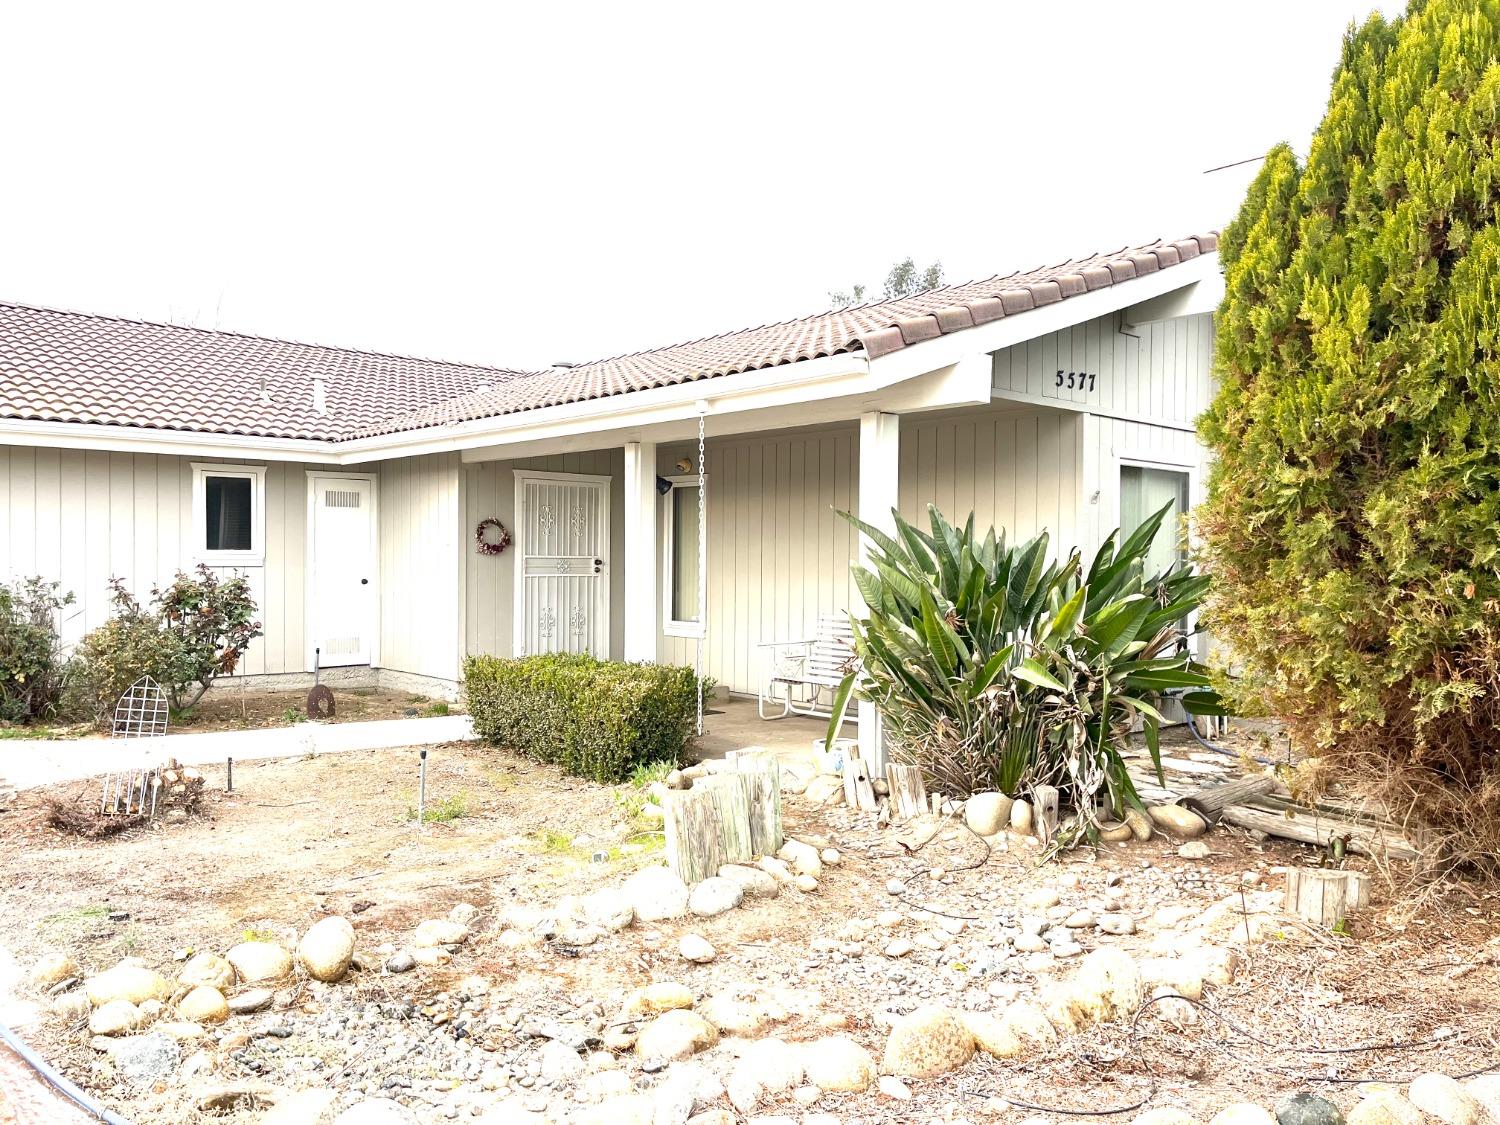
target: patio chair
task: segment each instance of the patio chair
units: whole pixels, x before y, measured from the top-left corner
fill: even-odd
[[[830,717],[834,692],[855,661],[852,627],[846,614],[831,614],[818,617],[814,636],[808,639],[764,642],[757,647],[770,650],[772,669],[760,688],[758,703],[760,718],[767,720],[796,715],[811,717]],[[855,721],[852,707],[848,721]]]

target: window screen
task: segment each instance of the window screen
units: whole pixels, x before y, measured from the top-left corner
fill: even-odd
[[[674,487],[671,494],[672,544],[671,574],[672,578],[671,618],[680,622],[697,622],[699,606],[699,566],[698,557],[699,535],[699,490],[696,485]]]
[[[1163,573],[1178,562],[1185,562],[1187,558],[1186,548],[1181,535],[1181,518],[1188,508],[1189,477],[1186,472],[1126,465],[1121,467],[1121,537],[1128,536],[1156,511],[1170,503],[1172,508],[1163,520],[1149,550],[1144,568],[1147,575]]]
[[[205,546],[208,551],[252,551],[252,480],[247,477],[209,475],[204,480],[205,516]]]

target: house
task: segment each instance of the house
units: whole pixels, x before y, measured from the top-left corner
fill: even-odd
[[[1192,425],[1211,395],[1212,312],[1222,291],[1213,234],[1145,246],[573,367],[523,373],[6,304],[0,306],[0,578],[43,574],[77,595],[63,630],[70,641],[108,617],[107,579],[118,575],[139,593],[200,561],[248,575],[266,630],[244,665],[267,685],[306,682],[316,658],[331,677],[453,691],[464,654],[586,650],[616,658],[692,663],[701,645],[704,671],[732,691],[754,693],[768,669],[764,641],[809,635],[818,617],[858,604],[848,569],[861,547],[837,508],[887,526],[891,507],[919,517],[928,502],[1023,536],[1048,528],[1058,545],[1092,549],[1109,530],[1173,500],[1182,508],[1196,500],[1205,456]],[[698,614],[699,424],[706,435],[706,623]],[[475,528],[497,518],[515,540],[502,554],[480,553]]]

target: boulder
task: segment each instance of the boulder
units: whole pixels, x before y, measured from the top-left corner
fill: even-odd
[[[1147,814],[1135,808],[1128,808],[1124,815],[1124,822],[1131,830],[1136,840],[1142,842],[1148,841],[1153,837],[1154,830],[1151,819]]]
[[[805,1044],[802,1050],[806,1081],[823,1090],[831,1092],[864,1092],[876,1079],[876,1062],[868,1051],[853,1040],[843,1036],[835,1036],[821,1039]]]
[[[1011,807],[1009,821],[1011,831],[1021,835],[1029,835],[1033,827],[1033,812],[1031,804],[1025,800],[1016,800]]]
[[[412,933],[411,943],[412,947],[429,949],[462,944],[468,939],[469,931],[465,925],[448,919],[429,919],[420,923]]]
[[[1179,804],[1152,805],[1148,811],[1151,820],[1156,827],[1170,834],[1183,839],[1193,839],[1203,835],[1207,830],[1208,824],[1199,814]]]
[[[757,867],[737,864],[729,864],[721,867],[718,872],[718,877],[735,883],[741,887],[745,897],[775,898],[778,894],[781,886],[773,876]]]
[[[702,881],[692,889],[688,905],[690,912],[698,917],[713,917],[727,912],[740,905],[746,893],[745,887],[733,879],[716,876]]]
[[[181,1058],[181,1052],[176,1042],[164,1034],[154,1032],[148,1035],[133,1036],[119,1041],[109,1052],[118,1074],[133,1085],[152,1086],[171,1077]]]
[[[1144,996],[1144,984],[1139,966],[1129,954],[1117,948],[1100,948],[1084,957],[1068,989],[1067,1000],[1076,1022],[1081,1026],[1112,1021],[1132,1016],[1142,1003]]]
[[[540,1053],[541,1078],[545,1081],[554,1083],[577,1077],[584,1072],[586,1065],[575,1050],[556,1040],[550,1040],[544,1044]]]
[[[1177,853],[1180,858],[1195,860],[1202,860],[1209,857],[1210,851],[1207,843],[1201,840],[1189,840],[1178,847]]]
[[[787,863],[796,874],[810,876],[816,879],[821,877],[823,867],[821,857],[818,849],[806,843],[788,838],[777,853],[777,857]]]
[[[604,889],[593,893],[583,898],[580,904],[583,917],[592,924],[612,932],[618,932],[629,927],[635,919],[635,911],[628,896],[618,889]]]
[[[1001,1018],[1024,1045],[1036,1049],[1044,1049],[1057,1041],[1057,1032],[1040,1006],[1029,1000],[1018,1000],[1011,1003],[1004,1012]]]
[[[935,1077],[960,1067],[972,1058],[975,1048],[974,1038],[955,1013],[940,1006],[925,1006],[896,1021],[887,1042],[881,1068],[882,1072],[902,1077],[919,1078]]]
[[[664,864],[645,868],[631,876],[622,886],[622,892],[631,904],[636,918],[644,922],[681,918],[687,913],[690,894],[688,887],[678,875]]]
[[[127,1034],[135,1030],[144,1022],[142,1015],[136,1005],[125,999],[112,999],[101,1005],[90,1014],[88,1020],[88,1027],[91,1034],[102,1036],[115,1036]]]
[[[97,1007],[115,1000],[125,1000],[136,1005],[148,1000],[163,1001],[171,996],[172,989],[168,981],[158,973],[132,960],[123,960],[114,967],[85,981],[85,990],[91,1004]]]
[[[230,1016],[230,1009],[222,993],[216,988],[206,985],[200,985],[189,991],[178,1004],[178,1014],[182,1019],[201,1024],[223,1022]]]
[[[1403,1096],[1392,1089],[1363,1089],[1363,1098],[1349,1112],[1346,1117],[1348,1125],[1424,1125],[1426,1116]]]
[[[34,962],[27,976],[32,984],[41,987],[49,986],[73,978],[81,976],[81,969],[71,956],[63,952],[54,952],[43,956]]]
[[[716,952],[712,944],[702,937],[695,934],[686,934],[679,940],[679,953],[685,960],[700,964],[706,964],[714,960],[716,956]]]
[[[248,1014],[260,1011],[270,1007],[274,999],[274,994],[270,989],[256,988],[244,991],[229,998],[227,1004],[229,1011],[233,1014]]]
[[[671,1010],[691,1008],[694,1003],[694,993],[681,984],[670,982],[657,982],[637,989],[627,997],[624,1003],[625,1014],[633,1016],[664,1013]]]
[[[1283,1099],[1276,1107],[1275,1114],[1279,1125],[1344,1125],[1344,1117],[1336,1105],[1326,1099],[1310,1093],[1302,1092]]]
[[[331,1108],[338,1097],[336,1091],[325,1089],[306,1089],[294,1092],[278,1100],[259,1120],[258,1125],[317,1125]]]
[[[974,794],[965,802],[964,815],[966,826],[976,834],[983,837],[993,836],[1009,825],[1014,800],[1002,793],[991,791]]]
[[[700,1016],[685,1008],[676,1008],[662,1014],[641,1030],[636,1043],[636,1054],[644,1060],[665,1062],[688,1058],[698,1051],[714,1046],[719,1038],[717,1030]]]
[[[241,942],[228,951],[225,956],[243,982],[249,984],[267,983],[282,980],[292,973],[292,957],[277,942],[257,941]]]
[[[1163,1107],[1149,1110],[1132,1119],[1131,1125],[1199,1125],[1197,1119],[1183,1110],[1171,1107]]]
[[[1209,1125],[1276,1125],[1276,1120],[1269,1111],[1259,1106],[1248,1103],[1234,1103],[1221,1110],[1210,1120]]]
[[[1099,830],[1099,839],[1106,843],[1121,843],[1134,839],[1134,833],[1130,825],[1122,821],[1101,824]]]
[[[959,1012],[959,1018],[974,1039],[975,1045],[980,1051],[998,1058],[1014,1058],[1023,1053],[1024,1047],[1020,1038],[1014,1027],[1004,1019],[988,1012]]]
[[[778,1093],[789,1091],[803,1082],[805,1073],[805,1058],[800,1049],[777,1038],[767,1038],[754,1041],[747,1045],[735,1070],[747,1073],[767,1092]]]
[[[224,991],[233,987],[236,977],[234,968],[225,958],[211,952],[204,952],[196,955],[187,961],[180,972],[178,980],[181,985],[190,988],[205,985]]]
[[[1411,1083],[1408,1095],[1410,1102],[1418,1109],[1448,1125],[1481,1125],[1487,1121],[1488,1115],[1483,1105],[1454,1079],[1436,1072],[1430,1072],[1421,1075]]]
[[[695,1006],[695,1010],[717,1028],[724,1035],[755,1037],[764,1032],[776,1020],[765,1004],[740,999],[730,991],[710,996]]]
[[[312,978],[325,982],[336,982],[346,974],[353,958],[355,943],[355,935],[351,924],[343,917],[331,916],[320,920],[308,929],[297,948],[297,960]],[[458,922],[449,924],[464,929]]]
[[[1485,1106],[1496,1122],[1500,1124],[1500,1074],[1491,1073],[1475,1077],[1466,1083],[1466,1089],[1475,1099]]]
[[[207,1032],[200,1024],[182,1020],[160,1022],[154,1025],[154,1030],[168,1036],[179,1043],[195,1041],[204,1037]]]
[[[829,806],[841,804],[844,800],[844,787],[842,775],[836,774],[821,774],[812,778],[807,784],[802,796],[810,803],[819,806]]]
[[[382,1098],[366,1098],[348,1107],[333,1120],[332,1125],[416,1125],[416,1118],[405,1108],[395,1101]]]

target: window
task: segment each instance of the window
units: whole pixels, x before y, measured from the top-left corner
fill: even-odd
[[[667,493],[666,532],[665,602],[666,610],[665,633],[675,636],[696,637],[703,635],[702,624],[699,619],[700,577],[699,542],[699,486],[697,476],[670,478],[671,490]]]
[[[1120,524],[1122,537],[1129,535],[1159,509],[1170,503],[1172,508],[1164,519],[1152,543],[1146,559],[1145,570],[1147,574],[1162,573],[1176,563],[1187,561],[1187,548],[1181,532],[1181,517],[1188,510],[1190,477],[1187,471],[1134,465],[1121,465]]]
[[[264,561],[264,485],[265,471],[264,467],[203,464],[192,465],[194,476],[194,540],[198,560],[218,565],[260,566]]]

